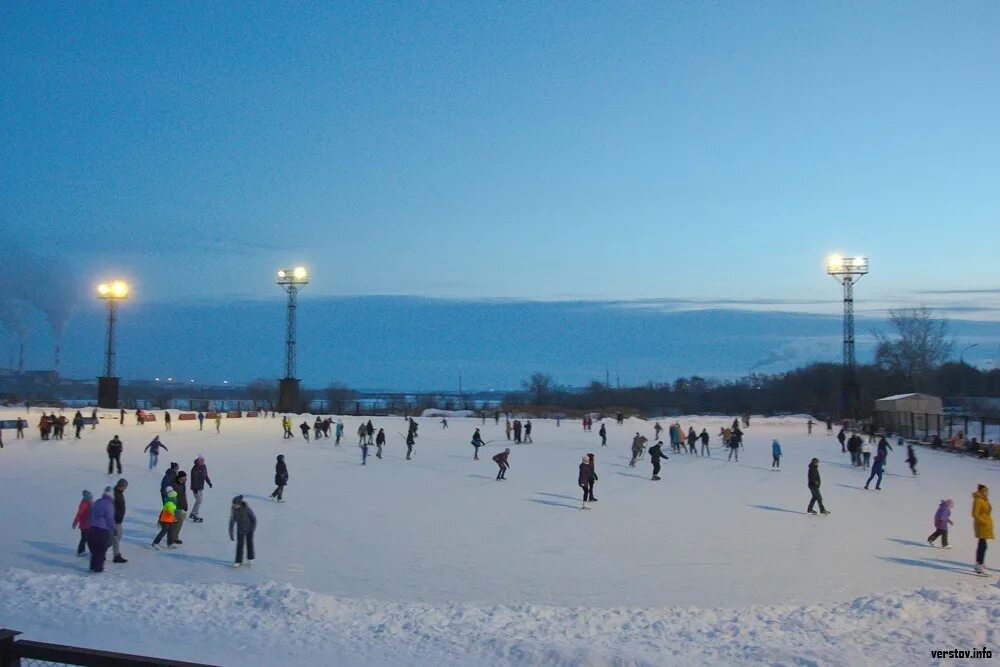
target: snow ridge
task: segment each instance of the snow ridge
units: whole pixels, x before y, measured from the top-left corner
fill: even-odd
[[[115,649],[139,652],[152,646],[143,639],[160,633],[165,618],[180,637],[193,632],[213,640],[208,654],[168,656],[227,664],[272,664],[277,657],[300,665],[305,657],[353,665],[424,664],[604,665],[727,664],[811,665],[912,664],[929,662],[931,649],[993,647],[1000,643],[1000,589],[995,585],[960,582],[951,589],[921,589],[860,597],[850,602],[791,606],[760,606],[737,609],[663,608],[659,609],[581,608],[529,605],[423,604],[340,598],[273,582],[254,585],[153,583],[132,581],[116,576],[45,575],[11,567],[0,585],[0,615],[11,620],[31,621],[33,639],[59,640],[60,631],[84,618],[88,633],[98,628],[104,637],[115,640]],[[120,627],[122,618],[130,618],[129,632],[108,634],[101,629]]]

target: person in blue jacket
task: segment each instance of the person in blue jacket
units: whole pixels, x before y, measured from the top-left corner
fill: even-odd
[[[775,438],[772,443],[772,469],[780,469],[780,459],[782,455],[781,445]]]
[[[97,573],[103,572],[106,558],[106,553],[111,543],[111,537],[115,529],[115,513],[114,502],[112,498],[112,487],[105,487],[102,497],[95,502],[91,508],[90,525],[87,535],[87,540],[91,555],[90,562],[90,571]]]
[[[876,490],[881,490],[885,460],[885,454],[879,453],[875,458],[871,469],[871,473],[864,487],[867,490],[871,481],[877,476]]]

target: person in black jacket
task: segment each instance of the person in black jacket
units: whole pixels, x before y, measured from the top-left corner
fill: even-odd
[[[410,460],[412,452],[415,442],[415,430],[410,430],[406,438],[407,453],[406,454],[406,460]]]
[[[160,490],[162,504],[166,502],[167,487],[173,486],[173,482],[175,481],[179,468],[179,464],[175,462],[171,462],[169,467],[161,481]]]
[[[583,455],[581,464],[579,465],[578,484],[583,490],[583,499],[581,509],[588,509],[586,505],[589,497],[589,487],[591,483],[592,469],[589,456]]]
[[[123,523],[126,511],[126,505],[124,493],[128,485],[127,479],[120,478],[117,482],[114,488],[114,513],[115,527],[112,535],[113,563],[123,564],[128,561],[121,555],[120,546],[123,533]]]
[[[836,436],[842,447],[842,453],[846,453],[846,443],[847,437],[844,428],[841,428]]]
[[[275,479],[276,489],[271,493],[270,497],[278,502],[283,502],[283,489],[287,484],[289,476],[286,464],[284,460],[284,455],[277,455],[277,460],[275,470]]]
[[[384,429],[380,428],[377,434],[375,439],[375,443],[377,448],[376,455],[377,458],[381,459],[382,457],[383,448],[386,442],[386,437],[384,431]]]
[[[808,505],[807,512],[810,514],[817,514],[813,508],[815,503],[819,503],[820,513],[825,515],[830,513],[825,509],[820,491],[821,479],[818,469],[819,459],[813,458],[809,464],[807,476],[807,485],[811,494],[811,499]]]
[[[177,495],[175,501],[176,506],[175,515],[175,521],[170,526],[170,537],[168,537],[168,543],[179,544],[183,544],[182,540],[178,538],[186,517],[188,508],[187,489],[186,485],[187,481],[187,473],[180,469],[177,473],[172,486]]]
[[[503,452],[499,453],[492,457],[493,461],[498,464],[499,470],[496,479],[499,480],[505,479],[505,474],[509,466],[508,460],[511,449],[507,448]]]
[[[650,447],[648,451],[653,467],[652,480],[660,480],[659,474],[660,468],[660,459],[666,459],[670,458],[663,454],[662,449],[662,441],[657,441],[654,446]]]
[[[599,432],[599,436],[601,437],[602,443],[601,441],[602,446],[607,446],[607,433],[605,425],[602,423]]]
[[[108,442],[107,451],[109,459],[108,466],[108,475],[113,474],[113,465],[117,463],[117,471],[119,475],[122,474],[122,467],[120,458],[123,450],[123,445],[117,434]]]
[[[598,502],[594,494],[594,487],[597,480],[598,482],[598,477],[596,473],[596,469],[595,454],[588,452],[587,457],[589,461],[590,471],[590,480],[584,494],[590,497],[585,498],[585,502]]]

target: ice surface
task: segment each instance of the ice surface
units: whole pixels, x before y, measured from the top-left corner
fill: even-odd
[[[997,646],[1000,608],[996,579],[971,576],[974,543],[969,512],[975,483],[996,480],[1000,465],[918,448],[920,477],[912,478],[898,449],[891,453],[882,492],[862,490],[866,475],[854,468],[821,423],[807,437],[803,416],[752,420],[738,464],[725,461],[717,433],[731,418],[679,417],[682,426],[707,427],[713,438],[711,459],[671,453],[658,482],[651,482],[648,459],[629,469],[629,443],[636,430],[652,438],[652,421],[607,422],[609,447],[574,421],[532,420],[535,445],[508,444],[501,423],[454,417],[443,431],[439,417],[422,419],[413,461],[404,460],[406,422],[400,417],[371,419],[390,437],[384,458],[360,467],[356,417],[343,417],[347,439],[340,445],[281,439],[280,419],[232,419],[198,432],[196,422],[135,426],[104,418],[96,431],[84,430],[84,440],[40,441],[34,429],[20,442],[7,430],[0,456],[0,547],[0,623],[39,639],[226,664],[650,664],[908,664],[925,661],[940,643]],[[130,562],[93,576],[73,553],[77,536],[70,526],[82,488],[98,493],[107,485],[105,443],[116,432],[125,442],[128,512],[123,550]],[[161,475],[171,460],[188,470],[198,454],[205,456],[215,488],[206,490],[202,524],[186,522],[178,550],[150,552]],[[229,501],[242,492],[259,516],[255,568],[232,570],[233,549],[226,532]],[[925,545],[939,499],[955,499],[950,552]],[[585,452],[597,454],[597,504],[581,512],[576,466]],[[807,517],[806,464],[818,456],[829,517]],[[284,505],[270,503],[274,456],[284,452],[291,476]],[[170,449],[152,473],[141,450],[156,433]],[[508,481],[496,481],[492,455],[507,445],[512,448]],[[469,438],[477,426],[491,443],[474,463]],[[770,442],[777,436],[785,453],[780,473],[770,471]],[[171,619],[172,633],[162,633],[163,618]],[[0,419],[24,413],[0,409]]]

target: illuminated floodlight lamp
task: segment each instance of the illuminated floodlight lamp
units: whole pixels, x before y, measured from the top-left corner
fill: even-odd
[[[827,274],[835,277],[854,276],[861,276],[867,274],[869,269],[869,261],[867,257],[845,257],[838,255],[832,255],[827,259],[826,268]]]
[[[117,280],[112,282],[99,284],[97,288],[99,298],[106,299],[123,299],[127,298],[129,290],[128,284],[123,281]]]
[[[276,278],[277,285],[301,285],[308,284],[309,280],[309,275],[308,270],[304,267],[301,266],[289,269],[281,269],[277,271]]]

